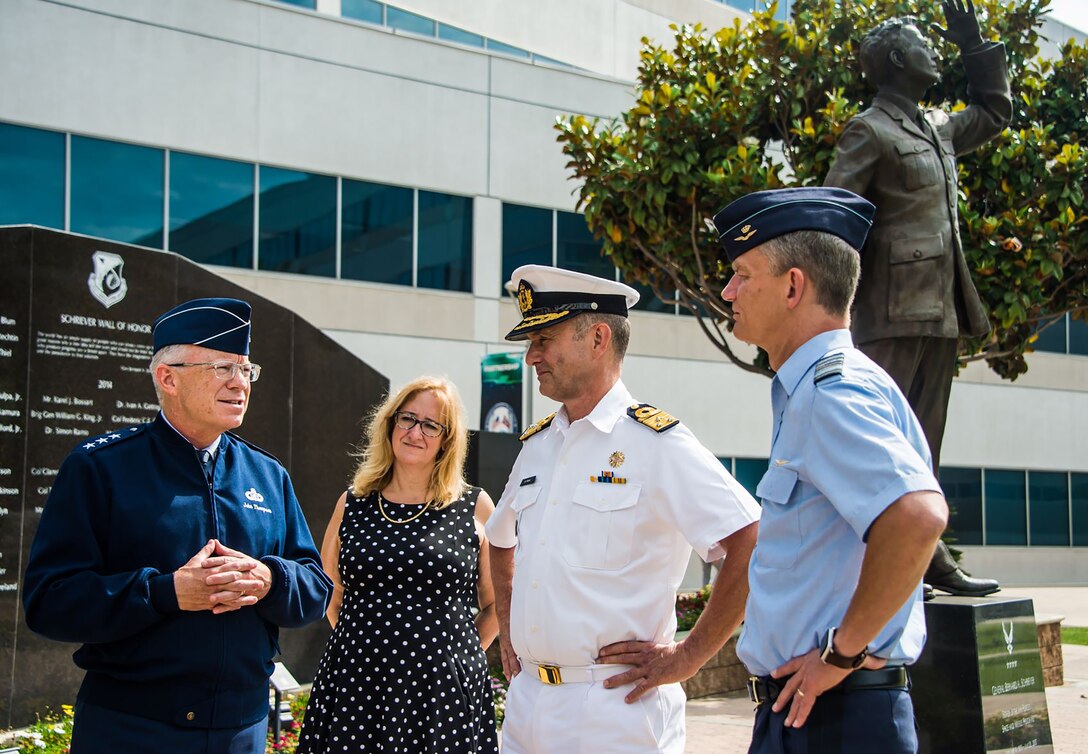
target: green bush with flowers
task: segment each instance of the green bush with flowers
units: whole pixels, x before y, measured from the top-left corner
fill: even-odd
[[[677,631],[687,631],[692,629],[709,601],[711,590],[709,583],[697,591],[678,594],[675,607],[677,622]]]
[[[60,713],[49,711],[39,717],[37,721],[27,728],[16,733],[8,745],[18,747],[20,754],[66,754],[70,751],[74,708],[70,705],[63,705]],[[293,754],[296,750],[309,694],[304,692],[289,698],[290,707],[293,718],[292,722],[283,726],[279,740],[274,740],[270,728],[266,745],[266,754]]]
[[[68,754],[70,749],[74,708],[70,705],[63,705],[60,713],[49,711],[39,717],[37,721],[27,728],[14,734],[13,739],[6,745],[18,747],[20,754]],[[296,751],[309,697],[309,692],[302,692],[288,698],[293,721],[282,726],[278,740],[274,738],[273,731],[269,729],[266,744],[266,754],[292,754]],[[501,727],[504,717],[506,696],[508,684],[500,670],[492,671],[491,682],[497,724]]]

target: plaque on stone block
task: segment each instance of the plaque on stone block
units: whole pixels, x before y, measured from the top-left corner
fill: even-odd
[[[1015,752],[1049,753],[1054,751],[1051,733],[1032,600],[1020,599],[939,597],[925,605],[928,637],[924,652],[912,670],[913,686],[912,693],[919,729],[919,754],[1011,754]]]

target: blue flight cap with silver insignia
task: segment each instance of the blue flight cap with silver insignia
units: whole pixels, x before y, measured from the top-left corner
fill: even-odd
[[[713,221],[719,236],[719,242],[731,262],[750,250],[777,237],[791,232],[809,230],[829,233],[838,237],[860,252],[873,222],[876,207],[865,199],[845,189],[830,187],[801,187],[754,192],[737,199],[715,214]]]
[[[177,306],[160,316],[155,322],[153,328],[153,348],[155,352],[166,346],[178,344],[195,345],[224,352],[242,355],[249,355],[251,306],[244,301],[227,298],[202,298],[188,301]]]
[[[627,317],[629,309],[639,301],[639,293],[631,287],[619,282],[555,267],[534,264],[521,266],[514,271],[504,288],[516,295],[522,319],[504,338],[511,341],[526,340],[528,333],[567,321],[580,314],[594,312]]]

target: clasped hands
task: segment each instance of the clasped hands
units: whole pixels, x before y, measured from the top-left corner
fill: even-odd
[[[272,575],[270,569],[263,563],[241,552],[227,547],[213,538],[174,573],[174,583],[179,609],[189,611],[211,610],[215,615],[254,605],[268,593],[272,585]]]

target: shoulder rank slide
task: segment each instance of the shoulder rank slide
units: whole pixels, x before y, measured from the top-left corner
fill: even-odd
[[[827,378],[842,374],[845,358],[843,352],[835,352],[824,356],[815,364],[814,383],[818,383]]]
[[[101,435],[95,438],[89,439],[78,447],[87,452],[93,452],[139,434],[151,424],[145,424],[118,430]]]
[[[648,404],[633,404],[627,411],[629,416],[645,426],[657,432],[664,432],[679,424],[679,420],[667,413]]]
[[[520,435],[519,440],[523,442],[549,426],[552,422],[557,412],[553,412],[553,413],[527,427],[525,431]]]

